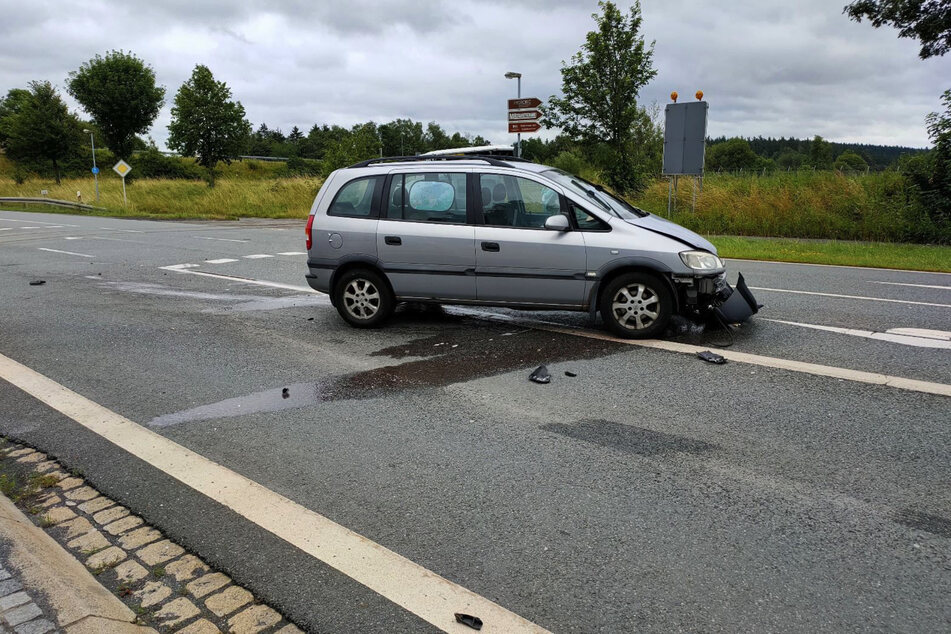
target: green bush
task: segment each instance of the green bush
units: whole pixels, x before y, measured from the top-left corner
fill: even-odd
[[[178,157],[165,156],[156,149],[152,148],[135,155],[130,161],[133,166],[133,172],[140,178],[147,178],[154,179],[158,178],[171,179],[200,180],[204,177],[204,172],[194,162]]]

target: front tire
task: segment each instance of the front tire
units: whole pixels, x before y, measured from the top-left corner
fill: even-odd
[[[635,272],[620,275],[608,284],[601,295],[599,309],[608,328],[616,335],[626,338],[649,338],[661,334],[666,327],[673,312],[674,306],[672,294],[664,281],[653,275]]]
[[[366,269],[357,269],[346,272],[337,283],[334,290],[334,298],[337,311],[344,320],[352,326],[360,328],[375,328],[380,326],[392,315],[395,305],[395,299],[386,281],[376,272]]]

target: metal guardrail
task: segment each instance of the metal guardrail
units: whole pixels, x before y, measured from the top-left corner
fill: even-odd
[[[33,204],[39,204],[90,211],[104,211],[106,208],[97,207],[80,203],[42,197],[0,197],[0,204],[7,203],[22,204],[26,205]]]

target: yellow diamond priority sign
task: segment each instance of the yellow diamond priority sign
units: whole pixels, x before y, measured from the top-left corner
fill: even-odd
[[[121,160],[114,165],[112,169],[119,175],[124,179],[131,170],[133,168],[123,160]]]

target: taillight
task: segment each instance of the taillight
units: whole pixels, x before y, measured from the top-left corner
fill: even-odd
[[[306,225],[305,231],[306,237],[306,247],[308,251],[312,248],[312,228],[314,219],[314,215],[312,213],[308,218]]]

